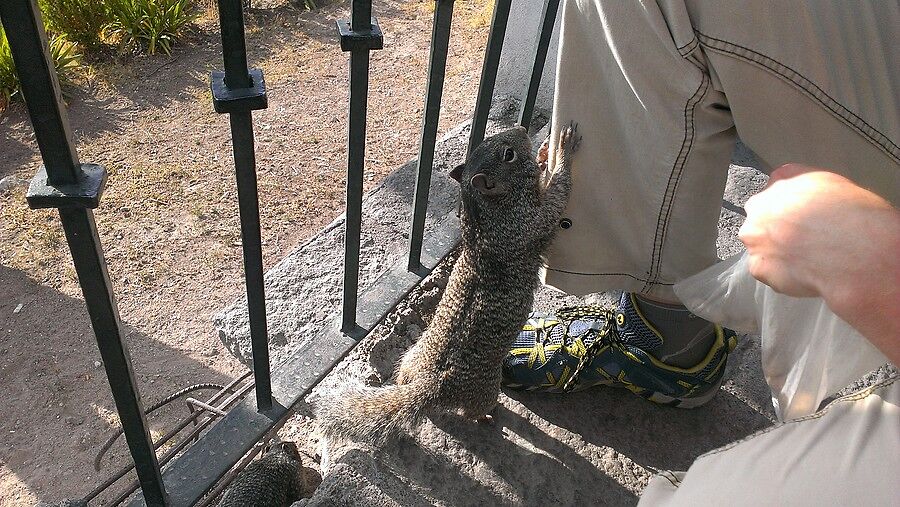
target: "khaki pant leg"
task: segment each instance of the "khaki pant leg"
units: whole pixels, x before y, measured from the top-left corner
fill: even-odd
[[[687,8],[699,44],[709,62],[714,86],[725,93],[740,137],[760,158],[773,167],[792,162],[829,168],[882,195],[896,206],[900,205],[900,51],[900,2],[890,1],[797,0],[789,2],[757,2],[750,5],[732,0],[687,0]]]
[[[741,506],[802,506],[843,505],[894,506],[900,500],[900,380],[895,377],[875,386],[836,400],[815,414],[778,425],[699,457],[687,472],[665,472],[653,477],[641,498],[639,506],[718,505]]]
[[[721,108],[725,103],[723,94],[713,89],[705,63],[687,54],[693,36],[683,4],[677,13],[665,13],[655,2],[566,0],[561,7],[561,26],[552,129],[557,132],[571,121],[578,122],[583,141],[573,164],[573,190],[565,216],[573,222],[569,229],[560,229],[549,253],[545,282],[570,293],[579,294],[611,289],[647,292],[674,299],[671,284],[716,262],[716,230],[729,162],[735,139],[730,112]],[[666,16],[680,18],[680,24],[670,26]],[[688,208],[675,204],[684,199],[691,200]]]
[[[566,213],[573,227],[560,230],[548,256],[545,282],[575,295],[616,288],[674,298],[671,285],[715,263],[716,228],[735,128],[743,141],[771,166],[792,162],[829,167],[882,194],[896,204],[900,198],[900,68],[900,3],[878,1],[738,2],[727,0],[703,0],[644,2],[612,0],[566,0],[563,6],[553,123],[555,131],[575,120],[585,140],[575,162],[574,188]]]

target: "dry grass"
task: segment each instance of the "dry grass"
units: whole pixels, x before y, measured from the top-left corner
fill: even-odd
[[[489,26],[493,15],[494,0],[460,0],[454,3],[454,18],[458,19],[461,17],[464,22],[469,26],[473,28],[481,28]],[[408,3],[408,9],[424,13],[433,13],[435,2],[428,0],[421,0]]]
[[[25,189],[17,189],[4,197],[10,201],[23,204],[18,205],[7,205],[0,209],[0,237],[15,237],[15,244],[9,244],[4,241],[7,247],[0,250],[0,264],[31,273],[34,278],[50,283],[53,277],[59,276],[59,266],[66,266],[74,276],[64,235],[58,223],[58,213],[54,210],[30,210],[25,203]]]

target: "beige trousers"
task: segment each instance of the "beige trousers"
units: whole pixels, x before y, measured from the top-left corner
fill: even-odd
[[[900,506],[900,380],[896,377],[875,386],[834,401],[817,413],[773,427],[699,457],[687,472],[665,472],[653,477],[641,497],[639,506],[707,506],[716,505],[739,506]]]
[[[559,231],[548,256],[545,283],[576,295],[619,288],[674,299],[671,285],[715,263],[717,226],[730,157],[737,135],[771,167],[794,161],[837,171],[898,204],[900,199],[900,1],[795,0],[772,2],[738,2],[731,0],[566,0],[561,8],[561,28],[552,129],[557,130],[571,121],[578,122],[584,141],[574,164],[574,187],[566,214],[573,226]]]
[[[760,2],[724,0],[563,0],[552,128],[556,131],[575,120],[584,139],[574,165],[574,187],[566,214],[573,226],[559,230],[547,259],[545,282],[575,295],[619,288],[674,299],[673,285],[716,263],[717,226],[730,157],[737,135],[771,168],[793,161],[837,171],[900,206],[900,1],[803,0]],[[900,379],[832,403],[823,411],[779,426],[700,457],[687,473],[667,473],[654,477],[642,498],[641,505],[900,505]]]

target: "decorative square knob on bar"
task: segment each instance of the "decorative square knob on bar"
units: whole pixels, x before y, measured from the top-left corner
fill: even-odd
[[[225,83],[225,71],[212,71],[210,81],[210,88],[212,93],[214,110],[218,113],[227,113],[244,112],[255,110],[264,109],[268,107],[265,83],[261,69],[255,68],[248,71],[252,82],[252,88],[229,89]]]
[[[338,20],[337,23],[340,35],[340,43],[342,51],[349,51],[361,49],[378,50],[383,48],[383,35],[376,18],[371,17],[371,30],[359,31],[354,32],[351,28],[349,20]]]
[[[31,181],[26,194],[26,199],[31,209],[47,208],[86,208],[93,209],[98,207],[100,198],[105,187],[107,176],[105,168],[96,164],[81,164],[76,183],[57,185],[48,184],[46,166],[41,166],[36,175]]]

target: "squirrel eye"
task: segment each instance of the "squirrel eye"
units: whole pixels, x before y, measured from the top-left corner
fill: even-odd
[[[516,159],[516,155],[515,151],[508,147],[507,146],[504,150],[503,155],[503,161],[506,162],[512,162]]]

